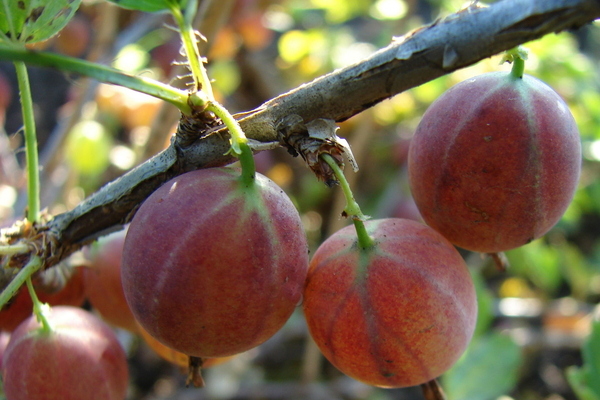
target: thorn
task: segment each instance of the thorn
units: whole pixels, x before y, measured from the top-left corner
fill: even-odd
[[[163,26],[168,29],[176,32],[179,32],[179,29],[176,27],[172,25],[166,24],[168,23],[163,23]]]

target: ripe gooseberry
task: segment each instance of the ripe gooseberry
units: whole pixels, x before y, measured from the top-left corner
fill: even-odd
[[[418,385],[436,378],[452,366],[466,349],[474,331],[477,315],[477,301],[474,286],[465,263],[455,248],[436,231],[416,221],[391,218],[367,221],[364,226],[375,243],[366,250],[360,247],[354,225],[338,231],[321,244],[311,261],[304,293],[303,307],[310,333],[326,358],[343,373],[367,384],[383,387],[404,387]]]
[[[472,251],[495,253],[522,246],[545,234],[558,222],[573,198],[579,179],[581,164],[581,147],[577,126],[566,104],[556,92],[536,78],[526,75],[520,78],[509,72],[493,72],[474,77],[452,87],[430,105],[417,128],[410,147],[408,165],[410,186],[416,203],[425,222],[441,233],[453,244]]]
[[[239,170],[231,168],[211,168],[185,173],[164,184],[143,203],[130,224],[125,241],[122,263],[122,282],[127,301],[136,319],[145,330],[168,347],[190,356],[205,358],[222,357],[239,353],[259,345],[276,333],[289,318],[300,300],[308,266],[308,250],[306,238],[299,215],[290,199],[274,182],[257,173],[253,184],[248,185],[241,180]]]
[[[96,316],[78,307],[66,306],[55,306],[50,309],[46,316],[50,325],[50,332],[45,331],[34,315],[30,317],[13,331],[2,359],[2,374],[5,394],[8,400],[124,400],[128,385],[128,367],[125,353],[111,328]]]

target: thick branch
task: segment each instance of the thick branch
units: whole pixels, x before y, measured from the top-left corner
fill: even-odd
[[[438,77],[547,34],[580,27],[600,17],[600,0],[505,0],[488,7],[473,6],[395,39],[389,46],[377,52],[364,61],[329,74],[269,101],[257,109],[239,116],[240,122],[248,137],[263,142],[278,141],[278,133],[289,128],[286,124],[290,116],[305,123],[321,118],[343,121],[378,103],[399,93],[427,82]],[[58,251],[49,263],[57,261],[93,238],[116,226],[127,222],[144,199],[165,181],[181,173],[194,169],[226,164],[234,160],[225,155],[229,147],[228,137],[223,128],[212,128],[211,132],[198,132],[199,139],[184,148],[175,145],[103,188],[71,211],[57,216],[48,224]]]

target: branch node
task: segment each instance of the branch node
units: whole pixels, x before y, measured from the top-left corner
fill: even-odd
[[[324,181],[327,187],[339,183],[332,169],[320,156],[324,154],[330,154],[339,166],[344,167],[344,155],[356,173],[358,166],[351,151],[349,144],[345,139],[337,136],[336,132],[338,128],[334,120],[319,118],[305,123],[299,115],[290,115],[283,119],[277,126],[278,139],[291,155],[295,156],[300,155],[319,180]]]
[[[176,132],[176,145],[182,149],[185,149],[191,146],[199,139],[205,136],[210,129],[220,125],[220,122],[212,112],[208,112],[203,109],[198,111],[194,111],[191,116],[182,114]]]

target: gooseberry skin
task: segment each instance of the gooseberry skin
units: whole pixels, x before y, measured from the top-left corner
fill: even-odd
[[[125,238],[126,230],[122,230],[101,238],[88,250],[89,264],[83,271],[84,286],[86,295],[89,302],[105,321],[114,326],[136,333],[138,326],[128,306],[123,289],[121,279],[121,262]]]
[[[477,317],[477,301],[471,277],[463,259],[453,246],[434,230],[416,221],[392,218],[365,222],[365,227],[376,244],[366,252],[358,249],[355,226],[349,226],[335,233],[318,248],[310,264],[304,295],[303,307],[310,333],[326,358],[343,373],[367,384],[383,387],[407,387],[421,384],[436,378],[452,366],[467,347],[473,334]]]
[[[168,347],[157,340],[149,334],[138,324],[137,330],[141,338],[148,346],[151,349],[161,358],[181,368],[188,368],[189,366],[190,357],[182,353]],[[207,358],[202,360],[202,369],[209,368],[229,361],[236,356],[228,356],[230,357],[216,358]],[[0,344],[1,342],[1,335],[0,337]]]
[[[519,79],[506,72],[491,72],[459,83],[444,93],[428,108],[416,130],[409,152],[409,180],[414,199],[425,222],[445,236],[453,244],[469,250],[487,253],[494,253],[509,250],[524,245],[548,232],[559,220],[572,200],[578,183],[581,166],[581,147],[577,125],[566,104],[556,92],[536,78],[526,75]]]
[[[3,356],[2,371],[6,400],[125,400],[128,384],[128,367],[125,353],[111,328],[94,315],[78,307],[66,306],[55,306],[49,311],[48,320],[53,330],[49,333],[42,332],[35,316],[31,316],[16,328],[13,332]]]
[[[264,342],[279,330],[290,317],[300,300],[308,266],[308,245],[298,212],[286,194],[270,180],[257,172],[254,185],[246,186],[240,179],[240,170],[231,168],[211,168],[186,173],[175,178],[159,188],[141,206],[130,225],[125,241],[122,263],[122,282],[127,301],[136,319],[147,332],[169,347],[187,355],[205,358],[223,357],[243,352]]]

